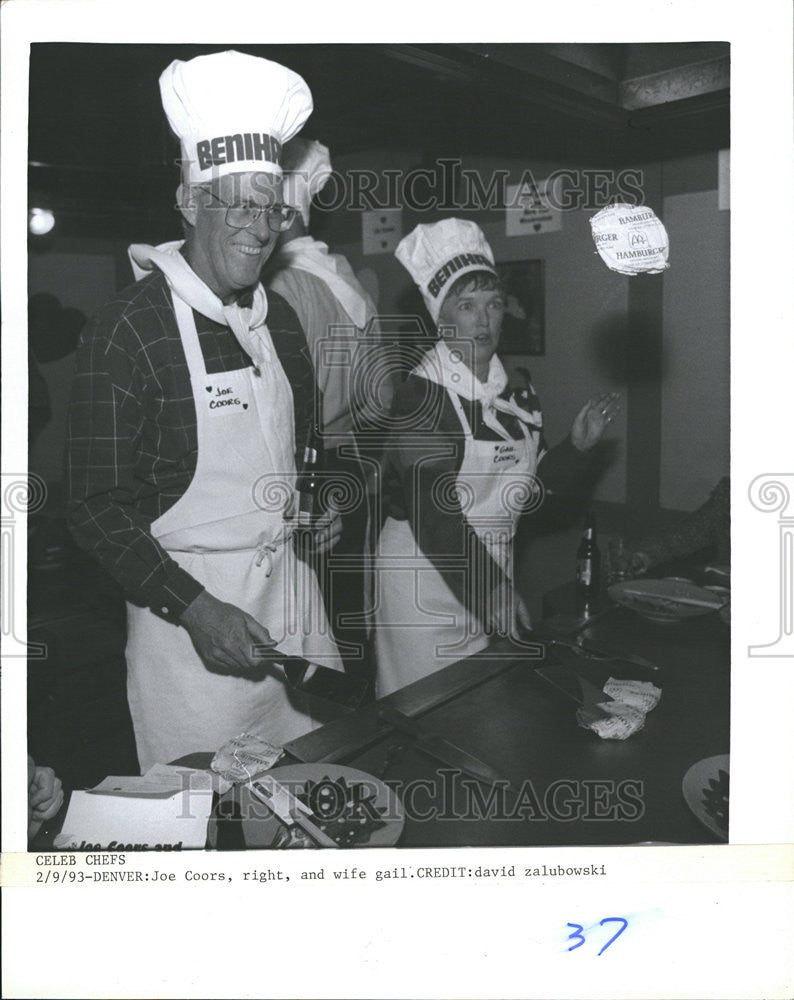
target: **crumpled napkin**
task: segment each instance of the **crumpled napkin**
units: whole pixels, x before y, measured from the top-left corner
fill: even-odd
[[[625,740],[644,727],[646,715],[658,705],[662,691],[649,682],[610,678],[603,686],[603,692],[615,700],[598,704],[595,708],[583,707],[577,710],[577,722],[581,727],[592,730],[602,739],[612,739]]]

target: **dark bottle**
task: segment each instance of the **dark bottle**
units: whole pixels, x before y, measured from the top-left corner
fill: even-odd
[[[589,602],[597,596],[600,578],[600,553],[597,545],[595,516],[591,510],[586,520],[583,535],[576,554],[577,565],[576,572],[576,580],[578,593]]]
[[[309,429],[304,451],[304,456],[302,468],[298,476],[296,485],[298,496],[297,526],[299,530],[311,532],[322,513],[320,498],[320,476],[322,469],[322,451],[316,426],[312,425]]]

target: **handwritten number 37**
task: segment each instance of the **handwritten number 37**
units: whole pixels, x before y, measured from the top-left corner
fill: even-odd
[[[623,932],[629,924],[625,918],[613,917],[611,918],[605,918],[600,921],[600,927],[613,922],[623,924],[599,951],[597,957],[601,955]],[[568,923],[567,926],[575,929],[568,937],[569,940],[575,940],[578,942],[567,948],[569,952],[585,944],[585,938],[582,932],[584,926],[573,923]]]

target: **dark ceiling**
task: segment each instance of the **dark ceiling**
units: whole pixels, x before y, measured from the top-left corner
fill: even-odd
[[[619,166],[729,146],[729,45],[719,42],[657,44],[597,45],[245,45],[233,47],[282,62],[303,75],[314,94],[315,108],[306,131],[322,139],[336,154],[377,148],[421,150],[426,157],[479,154],[503,157],[553,160],[565,165]],[[168,62],[233,46],[34,44],[31,49],[29,158],[31,198],[57,198],[60,207],[74,218],[72,232],[114,233],[119,217],[134,213],[138,220],[160,212],[176,187],[178,147],[170,135],[159,101],[158,76]]]

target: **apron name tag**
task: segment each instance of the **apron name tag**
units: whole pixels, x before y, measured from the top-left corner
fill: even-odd
[[[518,463],[515,444],[499,444],[494,446],[494,452],[493,464],[501,464],[507,462]]]
[[[236,410],[248,410],[248,402],[242,400],[239,395],[235,395],[233,386],[224,386],[206,385],[205,388],[209,398],[208,406],[210,411],[214,413],[219,412],[228,412]]]

